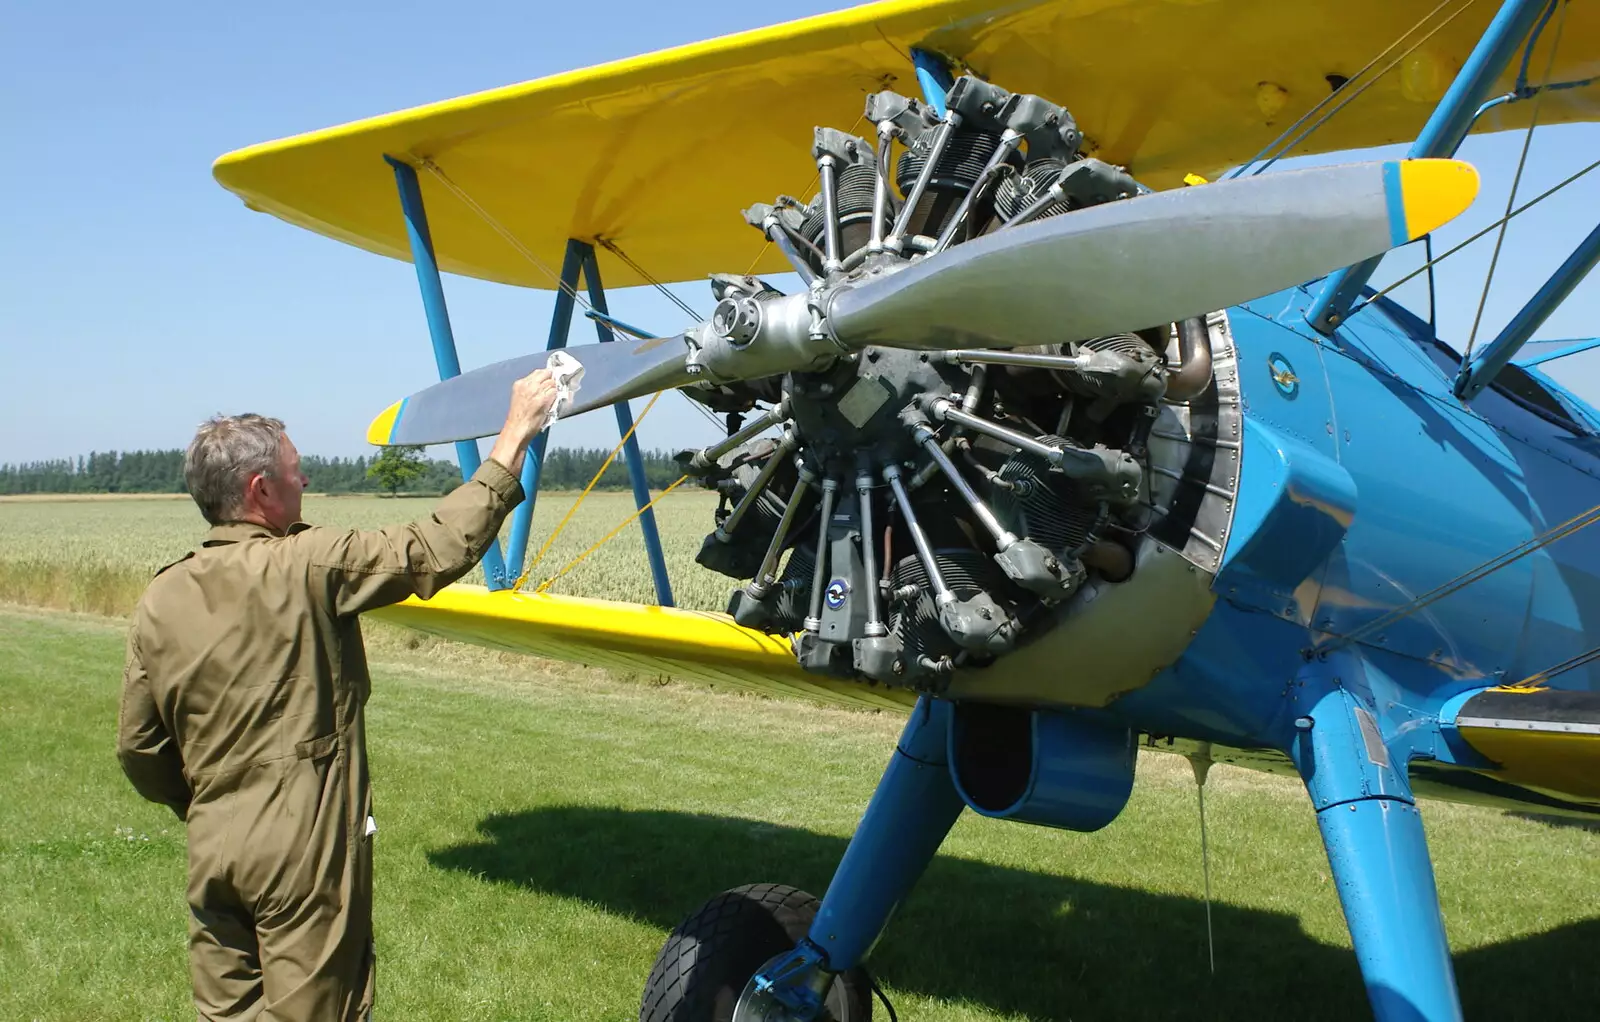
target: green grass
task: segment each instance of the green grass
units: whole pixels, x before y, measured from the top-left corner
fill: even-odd
[[[412,652],[393,638],[374,642],[374,695],[369,715],[378,820],[376,893],[380,1017],[394,1019],[632,1019],[646,972],[668,929],[717,890],[764,879],[823,890],[900,728],[896,717],[739,696],[689,686],[629,684],[603,674],[440,644]],[[964,817],[875,952],[871,963],[906,1021],[1203,1018],[1366,1018],[1365,999],[1309,808],[1296,782],[1216,767],[1207,786],[1218,974],[1208,975],[1194,790],[1186,763],[1149,753],[1127,812],[1099,834],[1070,834]],[[11,608],[0,613],[0,1019],[190,1019],[184,941],[184,834],[169,814],[136,798],[111,755],[122,643],[120,622]],[[1600,941],[1600,834],[1430,802],[1425,814],[1468,1018],[1573,1018],[1600,1000],[1593,950]]]

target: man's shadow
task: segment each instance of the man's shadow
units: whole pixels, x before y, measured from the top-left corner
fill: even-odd
[[[1208,972],[1205,904],[1194,897],[1122,888],[940,855],[899,910],[868,964],[893,987],[939,998],[977,1002],[994,1011],[1036,1020],[1191,1018],[1363,1019],[1371,1016],[1353,952],[1312,940],[1292,915],[1212,903],[1218,973]],[[479,827],[482,839],[429,853],[433,865],[601,905],[606,910],[670,930],[715,893],[750,882],[785,882],[822,896],[846,845],[842,838],[740,818],[598,807],[555,806],[485,818]],[[1600,918],[1455,956],[1455,967],[1467,1018],[1579,1018],[1600,1003],[1600,970],[1593,969],[1594,949],[1600,946]],[[641,989],[649,962],[636,963]]]

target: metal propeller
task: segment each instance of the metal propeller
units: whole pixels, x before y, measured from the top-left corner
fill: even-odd
[[[386,409],[369,426],[367,442],[380,446],[437,444],[494,435],[501,429],[509,410],[512,382],[546,365],[552,352],[545,351],[491,364],[436,384]],[[678,336],[588,344],[567,349],[585,368],[584,378],[571,406],[563,414],[575,415],[655,391],[681,386],[694,380],[685,364],[685,336]]]
[[[1478,174],[1469,164],[1452,160],[1410,160],[1341,165],[1252,177],[1139,196],[1002,229],[876,277],[831,280],[818,289],[785,296],[724,299],[711,321],[675,337],[587,345],[566,349],[586,370],[570,415],[699,380],[723,383],[815,368],[868,345],[934,350],[1011,347],[1068,341],[1178,321],[1289,288],[1419,238],[1464,211],[1478,192]],[[368,430],[374,445],[433,444],[493,435],[505,420],[511,381],[545,365],[546,352],[496,363],[430,387],[387,409]]]

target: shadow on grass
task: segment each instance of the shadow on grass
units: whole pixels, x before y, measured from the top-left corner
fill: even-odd
[[[1528,812],[1513,812],[1508,815],[1556,828],[1582,829],[1589,832],[1600,833],[1600,819],[1576,817],[1563,815]]]
[[[955,1001],[968,1001],[1042,1022],[1071,1019],[1228,1018],[1358,1019],[1371,1017],[1353,953],[1308,938],[1293,916],[1213,902],[1218,974],[1207,971],[1205,905],[1197,898],[1146,892],[940,855],[902,907],[869,961],[875,973],[898,989]],[[483,840],[429,853],[435,865],[586,902],[669,930],[715,893],[748,882],[787,882],[821,896],[847,843],[841,838],[744,819],[672,812],[559,806],[488,817],[479,825]],[[1556,1018],[1600,999],[1600,973],[1592,969],[1593,948],[1600,945],[1600,918],[1455,956],[1457,977],[1467,1018]]]

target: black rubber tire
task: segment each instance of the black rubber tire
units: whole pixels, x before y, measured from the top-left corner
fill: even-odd
[[[770,959],[796,946],[808,932],[821,903],[813,895],[789,886],[756,883],[729,890],[708,901],[670,933],[650,972],[641,1004],[639,1022],[731,1022],[734,1007],[751,977]],[[830,1022],[870,1022],[872,1015],[871,983],[863,970],[856,967],[837,976],[826,999],[824,1018]]]

